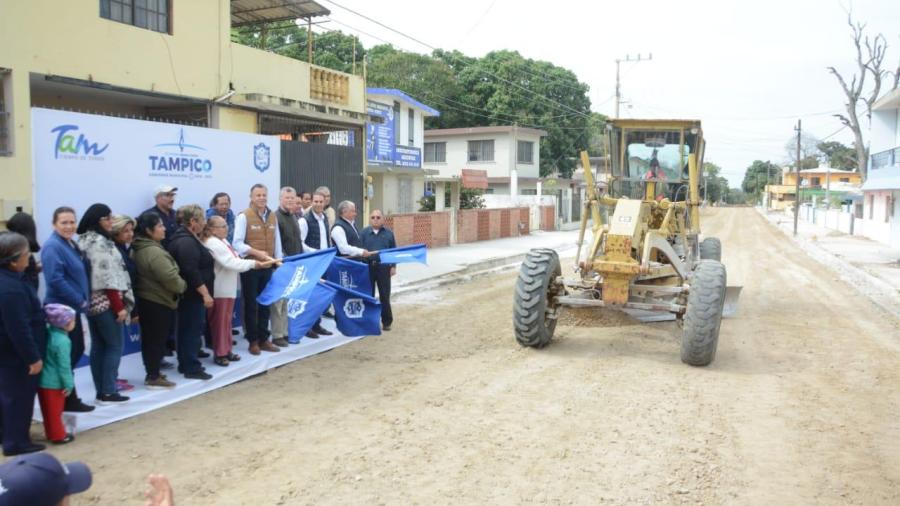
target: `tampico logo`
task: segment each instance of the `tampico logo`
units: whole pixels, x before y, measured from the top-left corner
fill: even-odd
[[[352,281],[354,281],[349,271],[341,270],[339,273],[340,283],[344,288],[353,289],[357,288],[359,286]]]
[[[343,308],[344,312],[348,318],[357,319],[362,318],[364,313],[365,307],[364,301],[360,298],[348,298],[345,302]]]
[[[306,267],[300,264],[295,271],[290,281],[283,291],[281,298],[287,298],[298,289],[309,282],[309,280],[306,274]]]
[[[211,160],[191,151],[207,151],[203,147],[185,142],[185,132],[182,127],[179,134],[178,142],[156,144],[155,148],[163,148],[167,150],[162,154],[148,156],[151,166],[151,172],[164,172],[170,174],[176,174],[181,173],[187,176],[192,177],[211,172],[213,168]],[[178,148],[177,152],[171,148]]]
[[[79,156],[80,152],[83,156],[98,157],[110,146],[106,144],[101,148],[98,143],[91,143],[83,133],[78,132],[79,128],[77,125],[65,124],[52,128],[51,133],[57,133],[54,149],[54,157],[58,159],[62,152],[64,158],[71,158]],[[79,133],[76,139],[74,133]]]
[[[264,173],[270,166],[270,148],[265,144],[261,142],[253,148],[254,165],[257,170]]]

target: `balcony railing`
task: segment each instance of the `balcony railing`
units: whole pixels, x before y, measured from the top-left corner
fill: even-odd
[[[900,164],[900,147],[895,148],[883,151],[871,155],[871,170],[876,170],[892,166],[896,164]]]

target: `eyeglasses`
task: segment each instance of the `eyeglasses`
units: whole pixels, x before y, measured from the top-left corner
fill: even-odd
[[[227,228],[227,225],[223,225],[219,224],[221,225],[207,225],[211,228]]]
[[[106,216],[99,218],[99,221],[109,221],[113,218],[110,216]]]
[[[370,219],[374,219],[372,220],[378,219],[382,219],[382,217],[380,216],[370,216]]]

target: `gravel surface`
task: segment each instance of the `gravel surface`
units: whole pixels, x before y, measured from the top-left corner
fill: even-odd
[[[75,443],[51,450],[63,459],[84,459],[94,469],[95,485],[72,504],[139,504],[145,475],[153,471],[171,476],[178,504],[561,504],[900,504],[900,325],[784,237],[752,209],[714,209],[704,214],[704,233],[721,237],[730,283],[744,285],[739,315],[723,322],[717,360],[707,368],[692,368],[679,362],[680,330],[676,323],[638,324],[620,315],[593,317],[580,312],[564,316],[553,342],[544,350],[521,349],[512,337],[511,304],[515,273],[504,272],[397,298],[395,329],[206,395],[80,435]]]

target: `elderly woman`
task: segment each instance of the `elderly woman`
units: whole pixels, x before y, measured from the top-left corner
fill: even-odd
[[[179,296],[185,291],[187,285],[180,275],[178,266],[173,258],[161,245],[161,241],[165,239],[166,229],[161,217],[156,212],[144,212],[136,222],[136,237],[133,243],[133,256],[136,268],[136,278],[135,291],[139,316],[142,356],[146,372],[145,385],[148,389],[171,389],[177,385],[160,372],[160,367],[165,351],[165,345],[174,321]]]
[[[213,347],[215,355],[214,362],[221,366],[228,366],[230,362],[240,360],[240,356],[232,352],[232,317],[236,295],[239,273],[255,268],[269,267],[272,262],[262,262],[241,258],[233,248],[227,238],[228,224],[221,216],[212,216],[209,220],[204,231],[204,244],[215,260],[214,305],[208,314],[212,335]]]
[[[176,219],[179,227],[170,239],[168,250],[178,265],[181,276],[187,284],[187,290],[178,304],[177,330],[176,334],[177,344],[178,370],[188,379],[210,380],[213,376],[205,372],[198,358],[202,343],[202,337],[206,322],[206,311],[214,308],[214,259],[201,241],[200,236],[206,225],[205,213],[198,205],[186,205],[178,209]]]
[[[35,290],[39,290],[39,274],[42,268],[41,263],[33,256],[41,249],[36,237],[36,223],[31,215],[23,212],[19,212],[10,217],[6,224],[7,231],[16,232],[24,236],[29,242],[30,253],[28,266],[24,273],[25,279],[31,283]]]
[[[38,381],[38,377],[43,365],[42,358],[46,350],[46,337],[45,322],[40,302],[34,289],[22,276],[29,263],[30,252],[29,242],[24,236],[13,232],[1,232],[0,237],[0,412],[2,416],[2,432],[3,454],[8,456],[44,450],[44,445],[32,444],[29,433]]]
[[[124,345],[124,326],[135,304],[130,278],[125,263],[112,238],[112,214],[110,208],[104,204],[93,204],[87,210],[78,225],[78,242],[90,264],[91,297],[88,318],[91,336],[90,367],[97,394],[97,401],[101,404],[113,404],[128,401],[128,397],[120,394],[116,382]]]
[[[81,319],[81,314],[88,310],[90,291],[86,259],[74,239],[76,228],[76,213],[71,207],[59,207],[53,212],[52,223],[54,230],[44,244],[41,253],[46,290],[44,302],[64,304],[78,311],[75,329],[68,334],[72,343],[71,356],[71,365],[73,370],[84,353],[85,345]],[[93,410],[94,406],[86,405],[78,396],[74,389],[66,399],[64,410],[74,412],[88,412]]]

